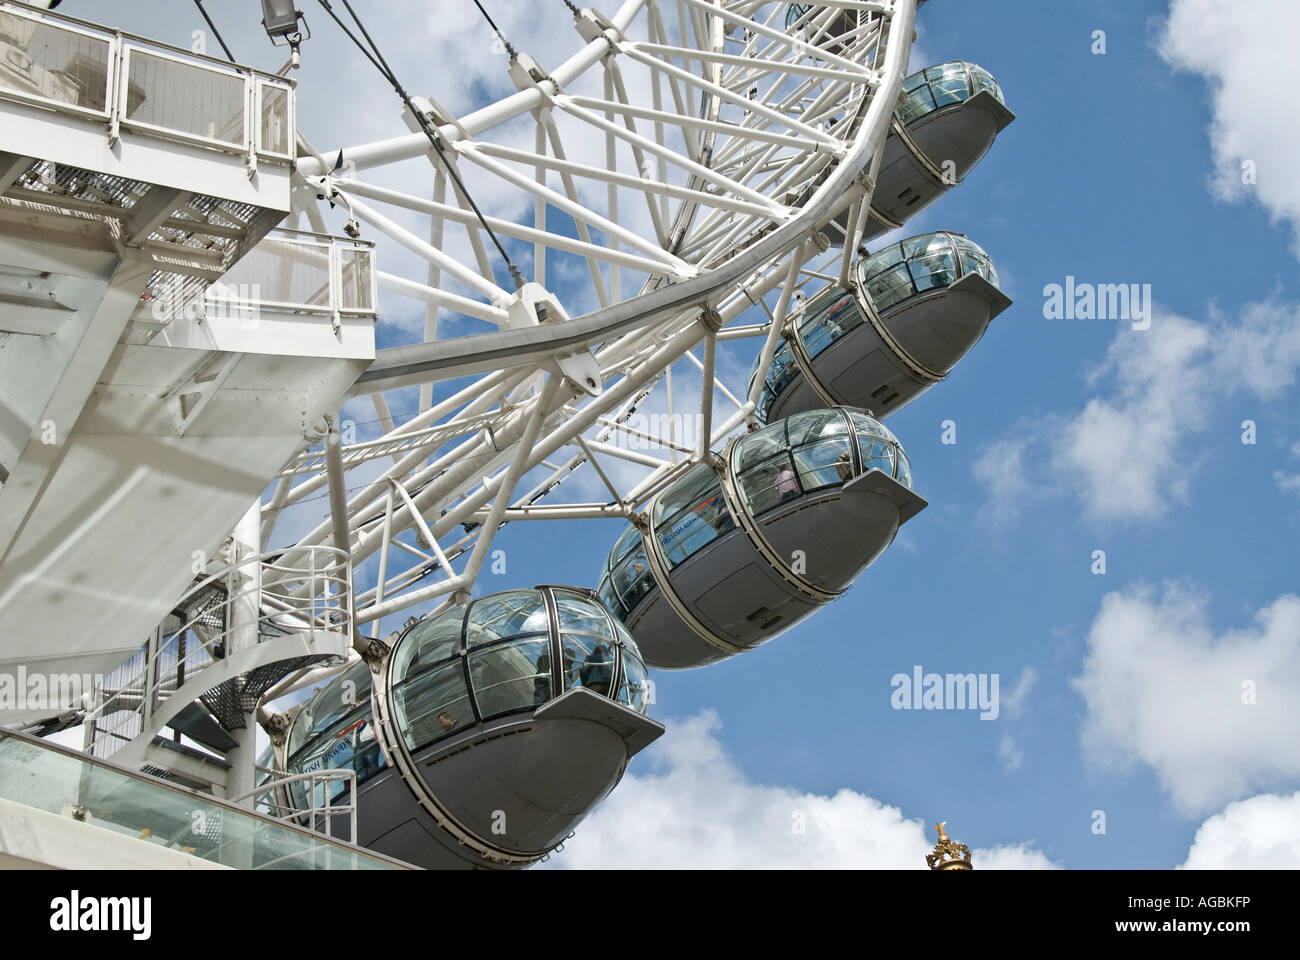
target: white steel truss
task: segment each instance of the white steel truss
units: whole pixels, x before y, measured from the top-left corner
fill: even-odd
[[[378,553],[378,583],[354,596],[356,622],[376,638],[381,617],[440,598],[451,603],[471,587],[503,522],[627,516],[753,417],[761,385],[791,309],[825,285],[846,279],[907,65],[917,0],[827,0],[813,5],[787,30],[787,4],[744,0],[628,0],[610,17],[586,8],[573,20],[583,49],[554,67],[520,52],[508,65],[517,93],[458,118],[432,99],[416,98],[466,189],[506,188],[532,200],[532,217],[485,217],[486,224],[531,276],[518,291],[498,281],[507,274],[477,215],[423,132],[316,152],[301,136],[295,209],[323,233],[322,200],[428,263],[423,279],[379,273],[379,287],[425,307],[425,342],[384,349],[351,393],[372,398],[381,437],[308,449],[287,465],[263,511],[264,542],[285,510],[329,492],[333,513],[283,553],[283,565],[314,546],[343,547],[356,564]],[[610,440],[644,435],[628,416],[680,363],[699,375],[699,437],[668,440],[654,456]],[[718,379],[717,343],[755,337],[760,362],[752,387],[734,390]],[[367,182],[367,172],[401,163],[434,166],[434,189],[417,195]],[[581,468],[590,468],[610,499],[603,503],[548,502],[550,493]],[[593,309],[576,316],[554,292],[577,277],[589,284]],[[395,391],[419,385],[419,408],[405,423],[394,421]],[[615,457],[649,470],[633,486],[621,489],[609,467]],[[819,228],[843,214],[850,242],[833,251]],[[474,377],[447,400],[432,403],[432,382]],[[828,33],[849,11],[858,13],[857,27],[832,38]],[[439,338],[450,317],[471,334]]]

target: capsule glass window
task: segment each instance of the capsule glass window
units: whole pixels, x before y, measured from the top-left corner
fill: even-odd
[[[598,589],[599,596],[608,609],[620,618],[625,618],[645,594],[649,592],[653,585],[645,557],[644,547],[640,532],[635,525],[629,524],[612,549],[606,561],[605,572]]]
[[[800,3],[792,3],[787,6],[785,22],[787,30],[793,28],[796,23],[811,9],[812,4]]]
[[[428,669],[393,688],[393,700],[398,728],[402,731],[408,748],[416,749],[453,733],[476,722],[466,680],[462,658],[458,657],[442,665]]]
[[[939,107],[964,101],[972,95],[970,79],[966,64],[961,62],[954,62],[927,69],[925,73],[927,82],[933,95],[934,103]]]
[[[667,488],[656,501],[652,515],[653,525],[670,568],[679,565],[706,545],[735,528],[723,497],[720,479],[708,465],[698,464]]]
[[[855,474],[847,422],[838,411],[831,409],[800,413],[740,439],[733,453],[738,488],[748,510],[756,516],[811,491],[844,483]]]
[[[644,714],[648,710],[650,683],[647,670],[637,653],[632,652],[635,648],[625,644],[621,650],[622,676],[615,699],[624,705]]]
[[[841,290],[814,309],[809,311],[799,325],[799,334],[810,357],[816,357],[841,337],[862,324],[862,316],[851,294]]]
[[[897,112],[901,122],[905,125],[940,107],[967,100],[980,91],[987,91],[1005,105],[1005,99],[1001,87],[987,70],[975,64],[959,61],[929,67],[904,79],[903,88],[907,98]]]
[[[536,590],[514,590],[486,597],[471,604],[466,625],[467,646],[471,648],[505,638],[526,634],[547,634],[549,622],[545,606]]]
[[[565,691],[579,685],[606,697],[612,697],[617,664],[616,653],[617,648],[613,641],[587,635],[561,634],[562,680]]]
[[[945,288],[956,282],[960,274],[960,270],[954,246],[948,234],[935,234],[929,241],[923,250],[918,250],[908,259],[908,265],[913,281],[915,292],[923,292],[930,289]]]
[[[780,394],[790,382],[798,371],[797,363],[788,341],[782,340],[774,352],[765,383],[767,389],[774,396]]]
[[[605,570],[612,570],[623,559],[640,543],[640,533],[635,525],[629,525],[617,540],[608,557]]]
[[[633,548],[616,566],[610,575],[607,589],[602,589],[601,596],[607,606],[617,616],[625,618],[655,586],[647,558],[643,539],[638,535]]]
[[[985,69],[976,64],[967,63],[974,92],[986,91],[990,93],[1001,103],[1005,104],[1005,99],[1002,89],[993,76]]]
[[[430,666],[444,661],[459,652],[462,640],[464,609],[457,608],[413,625],[404,638],[396,654],[392,669],[393,676],[403,678],[419,673]]]
[[[912,485],[910,463],[901,446],[891,431],[880,422],[860,412],[849,410],[848,414],[852,422],[858,446],[862,473],[877,468],[910,489]]]
[[[340,769],[351,769],[356,773],[358,783],[364,782],[387,764],[375,734],[369,702],[355,708],[322,731],[287,760],[287,772],[294,774]],[[326,799],[335,800],[346,791],[346,782],[341,779],[315,784],[312,788],[316,805],[323,805]],[[300,808],[310,805],[308,797],[309,784],[302,781],[289,785],[294,805]],[[323,690],[334,690],[342,685],[336,683],[326,686]]]
[[[344,717],[369,701],[371,690],[371,677],[369,668],[364,660],[358,660],[345,669],[338,682],[328,684],[320,688],[300,710],[292,727],[286,749],[289,756],[295,755],[304,745],[313,740]]]
[[[968,272],[979,272],[987,278],[996,277],[991,262],[983,250],[963,237],[943,232],[913,237],[860,261],[858,265],[858,276],[875,308],[882,312],[918,293],[950,286]]]
[[[485,720],[538,706],[551,699],[550,635],[543,635],[514,640],[476,649],[468,656],[468,667],[478,713]]]

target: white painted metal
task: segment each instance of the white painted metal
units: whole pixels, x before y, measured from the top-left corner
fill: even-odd
[[[679,4],[631,0],[608,19],[589,10],[574,24],[587,43],[581,52],[552,70],[523,54],[511,70],[520,92],[458,119],[425,101],[450,156],[534,198],[531,220],[487,219],[498,235],[532,244],[535,279],[543,282],[566,259],[589,269],[601,308],[569,321],[509,324],[496,312],[516,299],[497,285],[478,248],[456,263],[452,244],[436,250],[371,204],[382,204],[430,218],[427,235],[450,239],[453,229],[477,234],[476,221],[461,206],[364,182],[366,170],[426,158],[430,144],[418,133],[340,150],[348,176],[336,177],[321,161],[307,156],[297,166],[317,191],[334,198],[426,260],[445,287],[436,298],[411,283],[385,286],[437,308],[491,321],[492,331],[379,351],[376,362],[352,390],[353,396],[476,373],[485,376],[437,414],[343,451],[349,471],[388,456],[400,456],[376,481],[372,471],[348,504],[354,561],[379,553],[385,582],[357,596],[359,624],[453,593],[471,584],[450,565],[468,551],[483,557],[497,520],[624,515],[752,416],[755,399],[716,381],[714,339],[766,334],[759,384],[780,333],[781,322],[730,326],[782,283],[783,301],[810,282],[831,281],[842,271],[838,252],[825,267],[799,272],[827,246],[811,238],[829,217],[870,200],[870,170],[887,135],[912,40],[914,2],[828,3],[807,20],[824,28],[843,8],[881,14],[831,53],[784,32],[784,5],[686,0]],[[686,356],[702,372],[700,412],[707,431],[694,447],[665,443],[678,464],[606,441],[643,435],[626,423],[626,412]],[[633,461],[652,471],[633,491],[621,491],[597,462],[592,468],[614,499],[611,505],[548,507],[510,495],[512,477],[533,470],[565,445],[575,454],[537,486],[551,488],[595,456]],[[590,398],[566,382],[552,400],[537,392],[534,373],[572,351],[590,351],[605,380],[600,396]],[[494,140],[497,130],[531,114],[536,128],[532,150]],[[320,489],[320,460],[302,459],[295,470],[302,495]],[[503,370],[526,374],[513,401],[501,404]],[[415,551],[397,537],[412,528],[424,544],[439,543],[438,557]],[[719,423],[713,418],[714,390],[735,402],[735,412]],[[329,524],[322,524],[301,539],[302,546],[333,543]],[[671,246],[664,250],[665,211],[679,213]],[[538,443],[525,443],[525,423],[546,422]],[[437,566],[440,579],[413,587],[415,576]],[[603,80],[599,96],[582,79],[589,71]],[[688,350],[707,337],[704,364]],[[483,524],[449,541],[461,523]],[[639,88],[629,82],[629,68],[638,70]]]
[[[113,71],[104,104],[82,106],[35,89],[0,88],[0,300],[24,297],[21,335],[66,341],[50,407],[69,428],[57,452],[32,447],[41,404],[27,413],[27,436],[0,434],[1,665],[43,657],[103,669],[136,649],[191,579],[190,554],[214,550],[269,480],[258,533],[265,545],[287,513],[316,500],[315,524],[261,573],[261,589],[291,606],[312,592],[292,575],[320,549],[336,548],[359,564],[378,553],[378,583],[352,595],[356,623],[377,639],[380,619],[470,589],[504,522],[629,516],[753,417],[757,393],[718,379],[718,341],[761,336],[760,385],[794,299],[844,274],[847,253],[831,252],[819,228],[847,209],[851,232],[863,218],[912,43],[916,0],[826,0],[786,33],[785,4],[735,0],[625,0],[611,16],[586,8],[573,22],[582,49],[553,68],[524,53],[507,67],[518,92],[457,118],[431,98],[416,98],[471,192],[487,184],[532,199],[530,215],[485,218],[517,259],[531,253],[532,279],[518,292],[499,285],[506,273],[479,222],[420,132],[319,152],[293,130],[295,90],[284,80],[26,9],[22,17],[104,42]],[[43,212],[49,242],[24,254],[2,232],[8,207],[50,200],[21,177],[33,143],[44,158],[167,189],[135,211],[89,209],[105,223],[122,224],[138,246],[72,244],[58,229],[90,202],[63,194]],[[279,233],[233,270],[228,256],[168,248],[158,231],[175,225],[234,249],[242,227],[218,216],[200,220],[184,210],[195,193],[306,218],[317,234]],[[148,80],[147,66],[178,71],[238,106],[218,117],[150,118],[133,109],[132,77]],[[698,373],[700,435],[669,438],[663,457],[627,449],[648,434],[628,419],[658,386],[682,383]],[[419,277],[379,272],[369,245],[327,238],[319,195],[422,262]],[[410,300],[422,311],[425,341],[375,352],[372,326],[380,291]],[[371,395],[383,435],[326,450],[324,422],[347,396]],[[50,309],[5,280],[56,261],[69,265]],[[540,502],[586,466],[611,497],[609,504]],[[160,261],[178,272],[166,309],[137,305],[141,286]],[[366,182],[367,171],[404,163],[420,166],[419,193]],[[565,275],[589,277],[593,310],[584,314],[555,293]],[[878,15],[829,44],[823,34],[845,9]],[[419,386],[415,415],[400,423],[396,389]],[[450,399],[433,403],[433,382],[472,376]],[[52,641],[46,625],[69,615],[80,629]],[[313,270],[321,281],[309,296],[289,280]],[[634,482],[612,469],[615,458],[644,468]],[[34,507],[56,494],[64,508],[44,518]],[[448,338],[449,316],[477,333]],[[176,713],[155,706],[151,729]],[[774,315],[764,300],[780,287]]]

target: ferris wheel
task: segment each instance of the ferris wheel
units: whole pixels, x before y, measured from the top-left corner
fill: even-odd
[[[335,335],[346,337],[376,288],[424,313],[422,339],[380,349],[344,396],[373,408],[371,437],[334,409],[316,422],[229,542],[252,576],[212,573],[196,581],[140,655],[89,712],[87,751],[142,765],[158,728],[209,732],[208,746],[239,756],[241,799],[252,797],[251,769],[249,715],[271,734],[269,808],[315,828],[320,804],[343,795],[363,846],[421,865],[522,866],[546,857],[621,777],[631,756],[664,732],[651,718],[648,669],[693,669],[742,653],[781,634],[845,592],[927,502],[915,489],[905,446],[881,421],[945,378],[1009,302],[987,253],[960,232],[934,232],[868,248],[959,184],[1013,118],[995,79],[964,60],[908,72],[918,0],[826,0],[812,5],[739,0],[628,0],[611,13],[556,0],[552,14],[572,23],[574,54],[556,63],[498,26],[485,3],[473,1],[500,48],[513,93],[459,116],[433,96],[408,90],[348,0],[320,7],[398,94],[404,128],[372,144],[322,143],[293,125],[287,89],[264,75],[245,101],[278,110],[249,136],[248,166],[291,157],[292,225],[313,234],[283,245],[272,285],[290,291],[295,264],[328,277]],[[506,523],[624,521],[592,583],[471,595]],[[292,3],[264,0],[266,31],[299,54],[301,16]],[[382,241],[338,254],[319,240],[339,218],[348,237]],[[175,413],[182,433],[209,401],[198,392]],[[330,654],[299,641],[305,632],[345,638]],[[265,705],[314,686],[314,695],[280,715]],[[150,335],[186,347],[173,323]],[[176,670],[170,688],[157,679],[163,659]],[[383,268],[390,254],[417,269]]]
[[[388,825],[410,815],[411,793],[437,828],[381,849],[429,863],[527,864],[546,854],[580,818],[545,815],[577,781],[595,798],[616,782],[628,757],[663,732],[647,718],[649,668],[690,669],[740,654],[786,630],[844,592],[921,508],[904,447],[880,421],[944,378],[1008,303],[989,255],[962,234],[930,233],[868,253],[865,246],[956,186],[1013,118],[994,78],[965,61],[907,74],[916,5],[908,0],[817,4],[630,0],[611,17],[566,3],[584,48],[561,65],[545,64],[513,46],[485,15],[507,53],[515,94],[459,118],[433,99],[402,95],[409,134],[369,145],[332,147],[299,162],[301,212],[319,232],[324,203],[428,262],[425,282],[381,273],[380,286],[425,305],[425,342],[385,350],[351,391],[370,398],[383,435],[343,446],[335,433],[287,467],[263,510],[265,536],[281,511],[330,487],[332,516],[283,554],[324,546],[345,549],[355,565],[378,553],[378,580],[353,598],[361,658],[319,690],[290,728],[303,731],[281,759],[299,775],[328,748],[341,687],[368,685],[376,711],[373,749],[378,742],[407,789],[370,800]],[[469,598],[504,523],[623,518],[596,591],[547,586]],[[545,771],[515,777],[525,745],[492,740],[493,717],[593,717],[622,706],[622,743],[552,743]],[[463,785],[472,772],[441,763],[464,745],[519,794],[529,796],[529,832],[502,843]],[[395,164],[433,164],[430,198],[374,184],[374,172]],[[486,216],[472,197],[504,191],[528,198],[532,216]],[[748,343],[753,362],[747,381],[727,385],[720,373],[719,348]],[[563,498],[579,471],[592,472],[607,497],[590,503]],[[400,425],[385,394],[419,384],[419,408]],[[434,608],[380,643],[380,619],[421,605]],[[637,408],[659,404],[669,431],[647,430]],[[448,316],[473,319],[482,331],[441,337]],[[467,377],[472,382],[434,404],[431,383]],[[683,383],[696,429],[677,431]],[[397,222],[392,210],[428,218],[419,232]],[[561,691],[594,695],[560,714]]]

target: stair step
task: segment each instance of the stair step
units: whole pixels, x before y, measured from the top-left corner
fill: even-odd
[[[191,703],[171,720],[170,726],[183,734],[213,750],[224,753],[236,747],[237,743],[221,725],[217,722],[204,710],[195,703]]]

